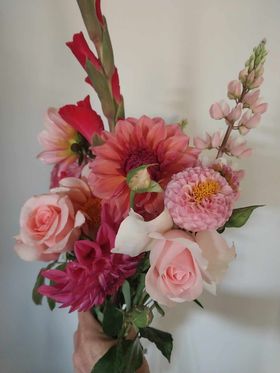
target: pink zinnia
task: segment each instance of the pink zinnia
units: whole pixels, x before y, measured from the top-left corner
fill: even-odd
[[[181,228],[195,232],[216,229],[222,226],[228,219],[231,215],[234,201],[236,196],[232,188],[224,177],[218,172],[210,168],[200,167],[196,167],[187,169],[173,176],[166,189],[165,196],[165,204],[171,215],[175,223]]]
[[[147,164],[157,164],[148,169],[152,180],[158,182],[164,190],[170,180],[172,175],[188,167],[194,166],[196,162],[199,151],[189,146],[189,137],[183,133],[178,125],[167,125],[163,119],[157,118],[152,119],[146,116],[144,116],[139,119],[130,118],[125,120],[120,120],[117,124],[114,133],[108,133],[106,143],[93,149],[96,157],[91,163],[90,166],[92,172],[89,176],[89,183],[95,195],[104,200],[110,200],[113,205],[117,207],[118,213],[116,219],[124,217],[127,213],[129,208],[129,200],[130,190],[127,184],[126,178],[129,171],[142,165]],[[155,217],[163,210],[163,197],[162,193],[144,193],[136,195],[135,204],[135,210],[144,216],[148,219]]]
[[[97,305],[103,304],[107,296],[115,294],[126,279],[135,273],[139,258],[132,258],[125,255],[115,254],[111,254],[110,250],[114,247],[115,231],[106,224],[102,225],[97,236],[96,242],[85,240],[76,242],[74,251],[76,257],[76,261],[67,263],[65,270],[46,270],[42,272],[43,276],[54,282],[51,286],[45,285],[41,286],[38,290],[41,294],[53,299],[55,301],[62,304],[61,307],[70,307],[70,312],[77,310],[80,311],[86,311]]]

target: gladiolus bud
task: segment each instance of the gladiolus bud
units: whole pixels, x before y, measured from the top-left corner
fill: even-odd
[[[224,118],[229,114],[230,110],[230,108],[228,104],[224,101],[219,101],[221,102],[217,102],[211,105],[209,112],[211,117],[216,120],[219,120]]]
[[[254,70],[250,72],[247,78],[247,86],[250,86],[251,88],[251,83],[252,85],[255,79],[255,72]]]
[[[238,80],[234,80],[230,82],[229,81],[228,88],[228,98],[231,99],[236,99],[240,97],[242,92],[242,87],[243,89],[242,83]]]

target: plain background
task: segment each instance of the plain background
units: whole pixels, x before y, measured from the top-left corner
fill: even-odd
[[[280,105],[280,0],[195,0],[121,0],[115,1],[103,0],[103,10],[108,20],[128,116],[162,115],[168,122],[188,117],[190,134],[197,135],[206,130],[212,131],[224,125],[209,119],[208,110],[211,103],[225,97],[227,82],[236,77],[252,48],[265,36],[268,40],[269,54],[262,93],[270,106],[259,127],[248,135],[249,144],[255,149],[251,159],[239,162],[246,172],[239,206],[262,203],[267,206],[255,212],[245,229],[227,232],[227,239],[236,243],[238,255],[216,297],[205,295],[201,298],[205,311],[192,304],[184,304],[168,311],[166,318],[158,322],[160,327],[174,334],[174,350],[171,366],[149,345],[149,358],[152,373],[164,372],[177,373],[278,373],[280,368],[280,272],[279,217]],[[76,326],[76,316],[61,310],[48,311],[47,306],[37,307],[31,303],[31,291],[40,263],[23,263],[13,253],[13,236],[17,233],[19,212],[24,201],[32,195],[48,191],[49,168],[34,158],[40,149],[36,141],[37,134],[43,127],[43,115],[48,106],[61,106],[83,98],[92,90],[83,81],[85,74],[64,44],[74,33],[84,29],[78,8],[74,0],[1,0],[0,15],[0,100],[1,104],[0,163],[0,365],[0,373],[71,373],[72,336]],[[92,104],[99,108],[93,93]]]

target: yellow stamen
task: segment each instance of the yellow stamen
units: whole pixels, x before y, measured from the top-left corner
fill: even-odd
[[[199,203],[206,198],[210,197],[215,194],[217,194],[220,190],[220,184],[215,180],[206,180],[205,182],[201,182],[194,187],[193,186],[192,192],[195,202]]]

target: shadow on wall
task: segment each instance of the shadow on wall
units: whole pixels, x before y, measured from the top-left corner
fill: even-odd
[[[187,319],[198,312],[204,312],[213,314],[217,316],[228,320],[231,322],[247,328],[255,328],[267,330],[269,328],[275,328],[275,325],[278,324],[280,333],[280,307],[278,295],[260,296],[253,296],[251,295],[226,292],[219,292],[219,296],[214,296],[208,293],[204,293],[200,300],[204,306],[204,310],[200,309],[196,304],[184,304],[176,306],[176,308],[167,310],[166,315],[163,319],[158,320],[157,327],[165,329],[167,324],[169,331],[174,332],[186,323]]]

